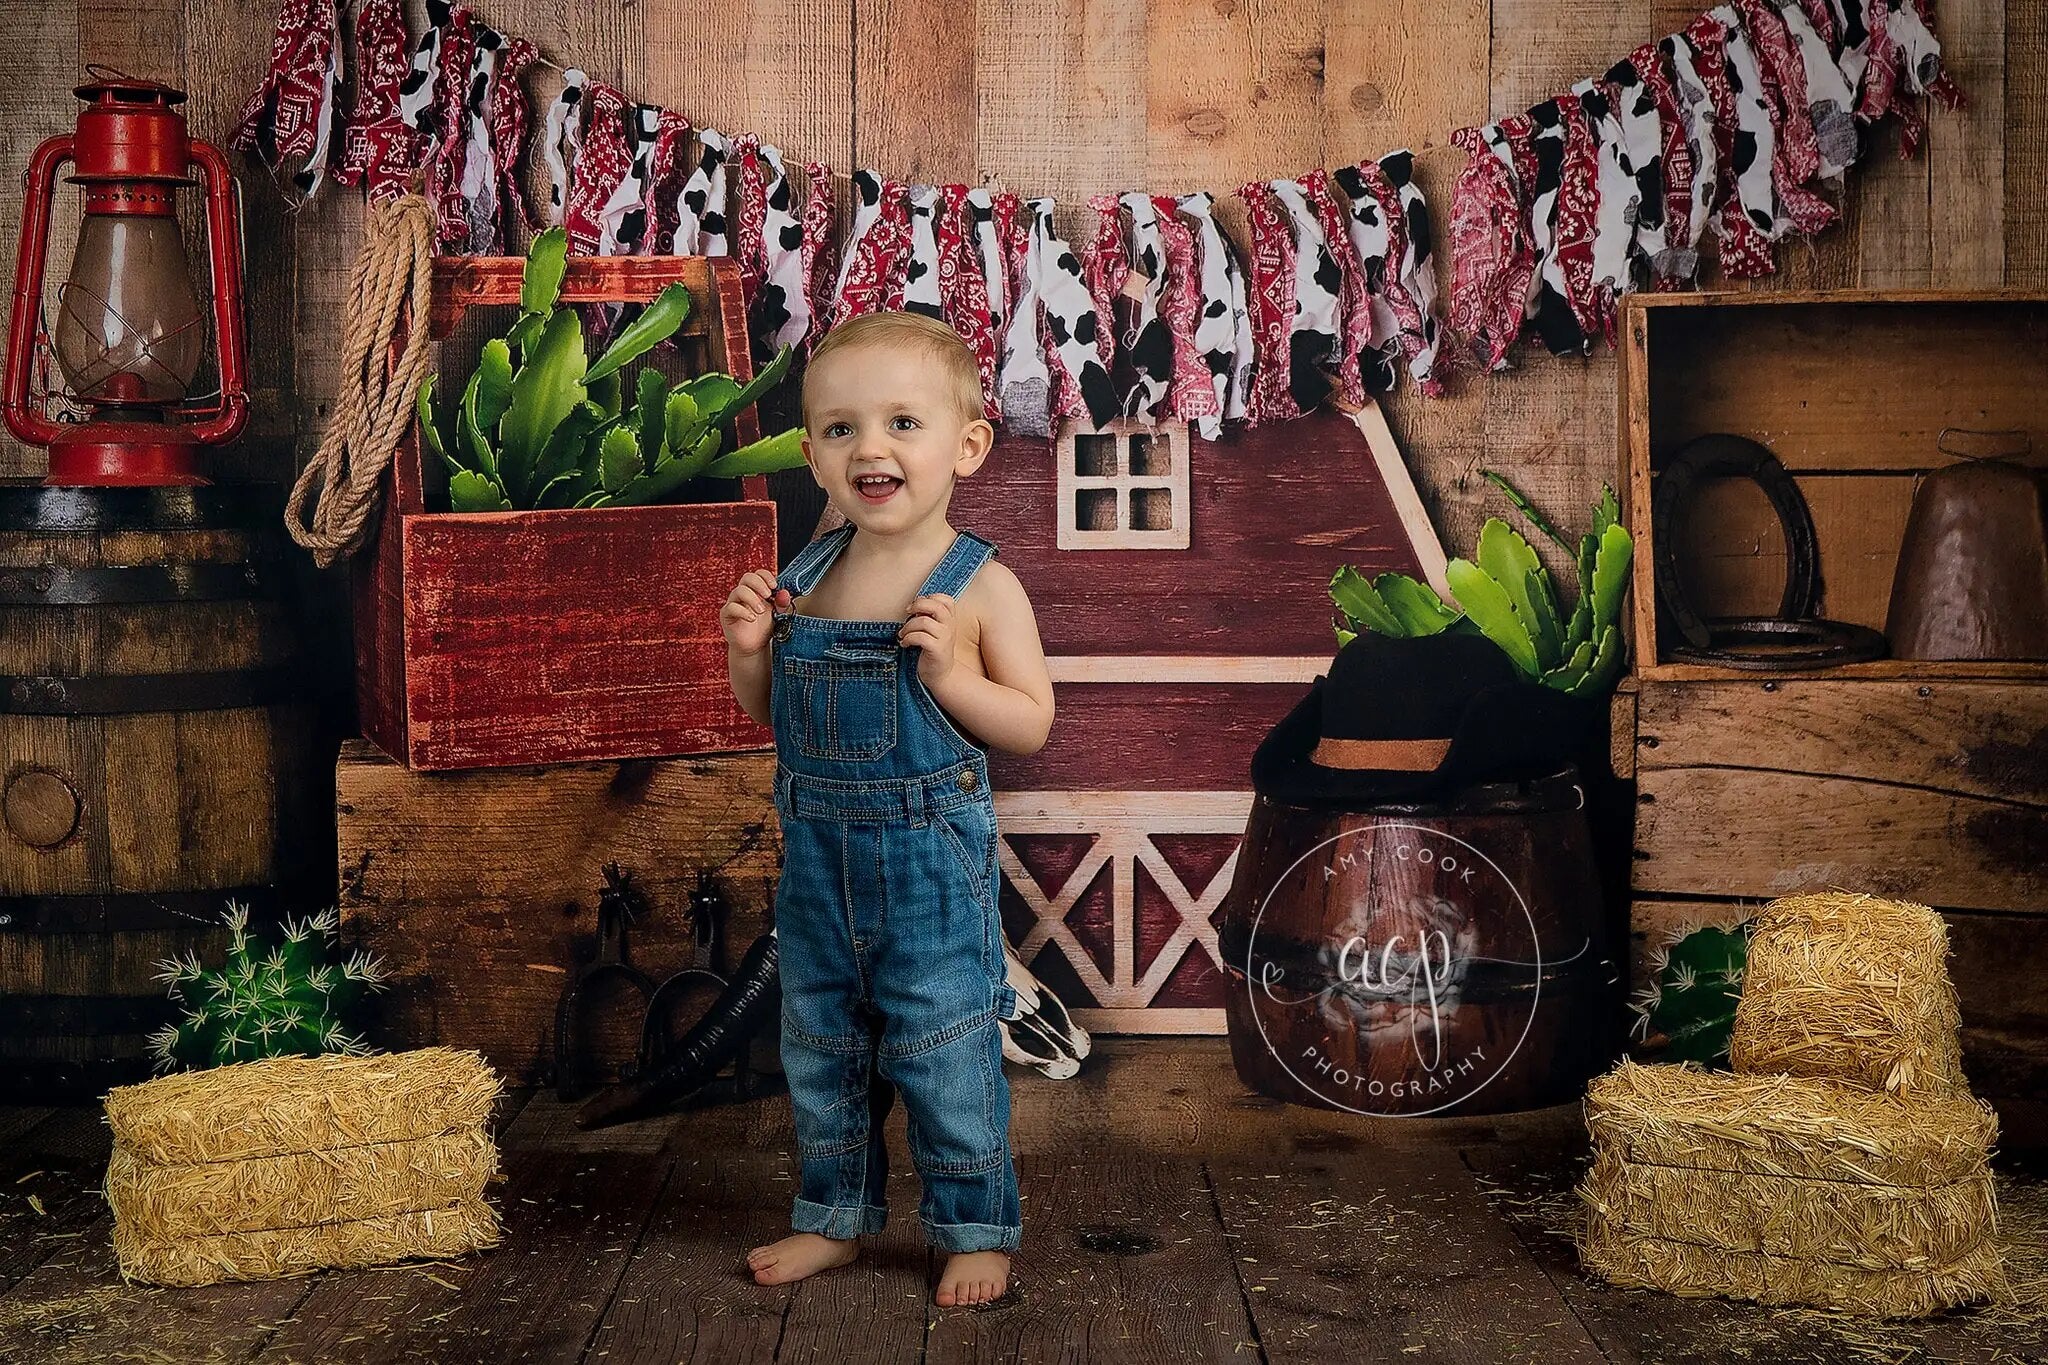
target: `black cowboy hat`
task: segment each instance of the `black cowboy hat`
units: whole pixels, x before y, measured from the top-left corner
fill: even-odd
[[[1548,776],[1584,753],[1602,711],[1601,699],[1574,697],[1522,678],[1504,652],[1483,636],[1455,630],[1418,638],[1394,638],[1367,631],[1346,644],[1293,710],[1269,732],[1253,755],[1250,777],[1256,793],[1293,805],[1429,801],[1473,784]]]

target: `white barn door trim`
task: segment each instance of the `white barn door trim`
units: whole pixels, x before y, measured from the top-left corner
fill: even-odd
[[[1081,1026],[1105,1033],[1220,1034],[1226,1030],[1222,1008],[1149,1008],[1149,1004],[1188,952],[1200,949],[1221,969],[1222,961],[1212,917],[1232,883],[1239,853],[1235,849],[1203,887],[1189,888],[1152,841],[1157,835],[1210,834],[1242,836],[1254,797],[1249,791],[998,791],[995,796],[1000,834],[998,852],[1002,876],[1033,914],[1033,925],[1013,947],[1028,968],[1047,946],[1060,954],[1091,993],[1094,1004],[1065,1001]],[[1007,842],[1012,835],[1083,834],[1094,836],[1094,844],[1057,887],[1043,886]],[[1136,967],[1136,870],[1141,864],[1171,902],[1180,920],[1141,976]],[[1107,976],[1065,920],[1106,865],[1110,876],[1112,960]]]

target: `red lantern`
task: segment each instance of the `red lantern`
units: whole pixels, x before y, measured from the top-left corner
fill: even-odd
[[[49,139],[37,148],[29,164],[6,362],[4,406],[5,423],[19,440],[49,449],[48,485],[149,485],[206,483],[199,471],[200,448],[235,440],[247,418],[239,218],[235,182],[219,149],[188,137],[180,91],[155,82],[113,77],[88,68],[96,78],[75,91],[86,103],[73,134]],[[83,215],[52,341],[67,400],[89,411],[85,421],[55,421],[45,414],[44,393],[33,392],[56,170],[67,160],[75,167],[69,182],[83,186]],[[219,394],[196,400],[189,393],[205,352],[205,315],[192,284],[176,215],[176,189],[197,183],[204,186]]]

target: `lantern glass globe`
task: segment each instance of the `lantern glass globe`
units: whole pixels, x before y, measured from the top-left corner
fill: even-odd
[[[73,398],[83,402],[124,405],[166,405],[184,400],[198,371],[205,347],[204,313],[193,286],[177,219],[167,216],[89,213],[83,219],[68,280],[60,292],[60,310],[54,339],[58,362]]]

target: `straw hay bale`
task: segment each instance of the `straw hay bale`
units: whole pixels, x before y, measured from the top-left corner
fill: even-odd
[[[105,1182],[105,1195],[116,1217],[140,1237],[163,1240],[347,1221],[441,1208],[480,1196],[499,1166],[496,1145],[480,1127],[461,1132],[353,1147],[209,1163],[161,1165],[141,1160],[122,1143],[114,1147]]]
[[[1641,1234],[1595,1216],[1589,1219],[1581,1249],[1584,1267],[1617,1285],[1660,1290],[1688,1297],[1732,1296],[1771,1305],[1802,1304],[1885,1317],[1917,1317],[2005,1293],[2007,1283],[1995,1244],[1986,1240],[1954,1262],[1925,1269],[1876,1270],[1829,1261],[1713,1247]]]
[[[1602,1151],[1579,1189],[1591,1218],[1638,1235],[1793,1258],[1827,1260],[1871,1270],[1906,1269],[1935,1270],[1965,1257],[1995,1233],[1995,1198],[1988,1168],[1966,1179],[1925,1187],[1700,1170],[1635,1163]]]
[[[105,1112],[116,1139],[142,1160],[161,1165],[217,1162],[413,1139],[483,1126],[498,1096],[502,1083],[478,1053],[435,1047],[391,1055],[283,1057],[177,1074],[109,1092]]]
[[[281,1278],[328,1268],[356,1269],[410,1259],[448,1259],[496,1245],[500,1234],[495,1213],[481,1199],[471,1199],[440,1209],[311,1226],[172,1239],[149,1237],[120,1219],[115,1223],[113,1242],[124,1277],[161,1285],[196,1286],[230,1281]]]
[[[1780,1073],[1852,1081],[1893,1092],[1948,1088],[1962,1084],[1957,996],[1945,965],[1949,949],[1946,926],[1938,914],[1923,905],[1837,891],[1785,897],[1764,907],[1753,934],[1731,1042],[1731,1065],[1741,1073]]]
[[[1979,1174],[1998,1131],[1995,1112],[1963,1091],[1893,1096],[1851,1085],[1793,1076],[1743,1076],[1706,1072],[1687,1065],[1644,1065],[1626,1061],[1590,1085],[1585,1110],[1596,1148],[1633,1162],[1678,1167],[1922,1187],[1965,1181]]]

